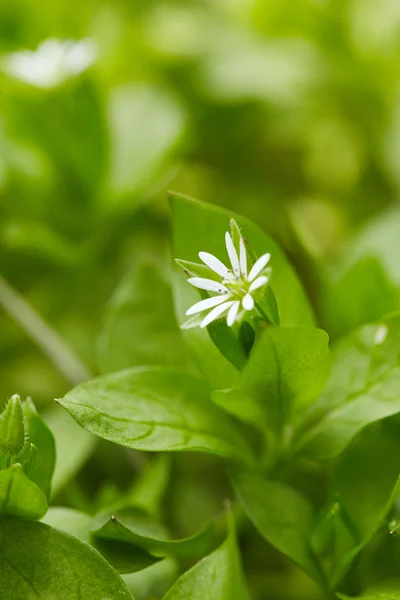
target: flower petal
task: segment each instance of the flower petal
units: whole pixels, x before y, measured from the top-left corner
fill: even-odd
[[[199,252],[199,256],[202,261],[211,269],[216,273],[222,277],[225,277],[229,271],[227,267],[215,256],[207,252]]]
[[[241,273],[246,279],[247,275],[247,253],[244,242],[242,236],[240,239],[240,267]]]
[[[242,305],[245,310],[249,311],[253,309],[254,307],[254,300],[250,294],[246,294],[242,300]]]
[[[235,301],[228,301],[230,302],[226,302],[215,308],[205,317],[200,326],[202,328],[204,328],[210,324],[210,323],[219,318],[219,316],[235,303],[233,302]]]
[[[249,292],[252,292],[263,286],[267,283],[268,283],[269,279],[267,276],[260,276],[251,283],[249,290]]]
[[[249,282],[252,282],[259,274],[265,267],[268,263],[270,259],[270,253],[267,253],[258,258],[258,259],[253,266],[249,274],[248,279]]]
[[[238,255],[229,232],[226,232],[225,238],[226,246],[229,257],[232,267],[234,273],[238,278],[240,275],[240,271],[239,260]]]
[[[228,293],[228,289],[221,283],[214,280],[204,278],[194,277],[187,280],[190,284],[197,288],[209,291],[217,292],[223,294]]]
[[[240,305],[240,301],[235,301],[229,310],[227,317],[227,324],[230,328],[232,326],[236,319],[237,315]]]
[[[219,295],[221,296],[216,296],[204,299],[191,306],[186,312],[186,315],[191,315],[196,314],[210,308],[211,308],[227,301],[227,295]]]

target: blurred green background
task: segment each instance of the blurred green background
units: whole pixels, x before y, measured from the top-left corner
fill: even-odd
[[[6,308],[0,311],[0,399],[15,393],[31,396],[43,408],[68,390],[81,376],[102,371],[101,332],[106,321],[110,296],[122,278],[145,257],[160,265],[168,281],[169,211],[165,192],[170,189],[228,207],[254,220],[279,240],[301,275],[322,325],[334,340],[352,328],[400,306],[399,216],[397,202],[400,180],[400,3],[396,0],[298,0],[291,2],[256,0],[81,0],[73,5],[65,0],[0,0],[0,304]],[[132,347],[148,346],[136,362],[152,361],[152,342],[140,328],[129,333]],[[71,366],[65,365],[65,348],[52,338],[52,328],[73,351]],[[45,336],[42,322],[36,323],[32,308],[50,325]],[[143,304],[137,310],[141,319],[147,309]],[[20,294],[29,304],[20,305]]]

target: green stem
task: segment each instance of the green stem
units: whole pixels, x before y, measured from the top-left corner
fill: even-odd
[[[0,275],[0,305],[5,309],[6,313],[16,321],[27,334],[41,349],[47,356],[57,369],[73,386],[91,378],[91,374],[89,370],[86,366],[68,345],[43,319],[27,301]]]

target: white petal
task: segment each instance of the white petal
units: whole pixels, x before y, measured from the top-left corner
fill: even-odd
[[[230,328],[232,326],[236,319],[237,315],[240,305],[240,301],[235,301],[234,303],[229,310],[227,317],[227,324]]]
[[[214,280],[207,279],[203,278],[194,277],[187,280],[191,285],[200,289],[221,293],[228,293],[228,289],[221,283]]]
[[[199,252],[199,256],[202,261],[210,268],[216,273],[222,277],[225,277],[229,271],[225,265],[217,258],[213,255],[209,253],[205,252]]]
[[[233,303],[234,305],[234,301],[230,301],[218,306],[208,313],[208,314],[202,322],[200,326],[201,328],[205,328],[208,325],[215,320],[219,318],[219,316],[229,308]]]
[[[186,315],[191,315],[196,314],[210,308],[211,308],[227,301],[227,295],[222,295],[220,296],[216,296],[205,299],[198,302],[192,306],[186,311]]]
[[[253,309],[254,307],[254,301],[251,295],[249,294],[250,293],[246,294],[242,300],[242,305],[245,310],[249,311]]]
[[[240,272],[239,259],[237,253],[230,235],[227,231],[225,237],[226,246],[229,257],[232,267],[234,274],[238,277],[240,276]]]
[[[246,279],[247,275],[247,254],[243,238],[240,238],[240,269],[242,274]]]
[[[269,280],[270,279],[266,276],[260,276],[251,283],[249,290],[249,292],[252,292],[261,287],[265,285]]]
[[[258,258],[258,259],[254,265],[253,266],[250,272],[248,277],[248,281],[251,282],[255,279],[268,263],[270,259],[270,253],[267,253]]]

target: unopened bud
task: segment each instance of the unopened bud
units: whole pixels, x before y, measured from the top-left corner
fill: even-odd
[[[0,416],[0,453],[9,457],[16,456],[23,450],[25,443],[26,436],[25,428],[24,415],[19,395],[13,395],[8,402],[3,412]]]

